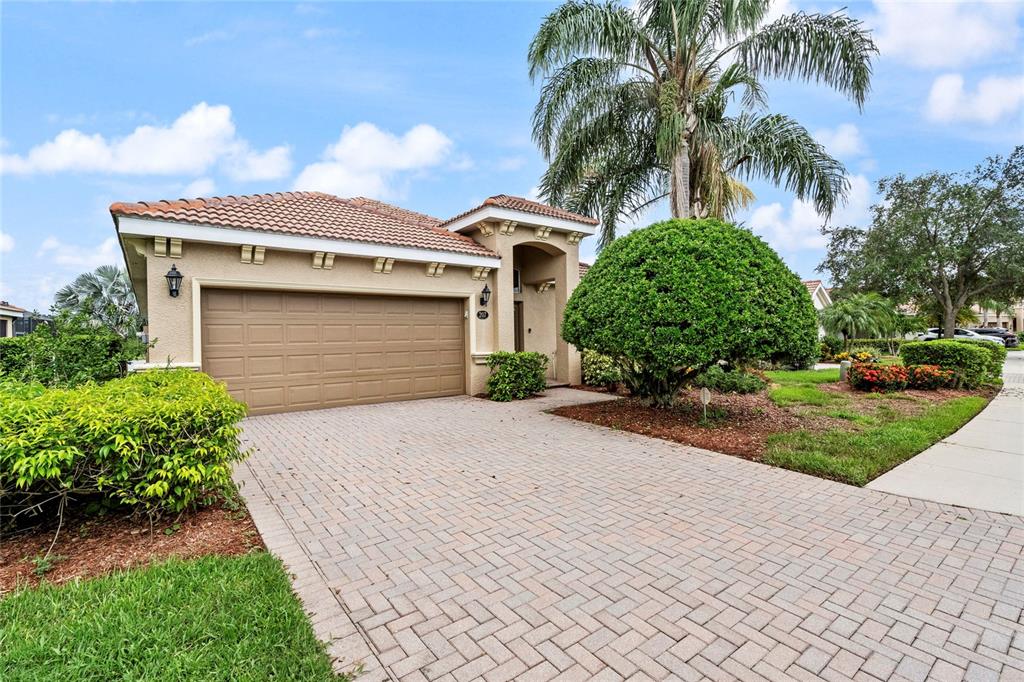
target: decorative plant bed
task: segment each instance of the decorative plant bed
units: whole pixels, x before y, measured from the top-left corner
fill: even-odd
[[[810,371],[768,373],[773,384],[767,391],[751,395],[713,394],[706,420],[697,389],[681,391],[677,405],[669,409],[655,409],[631,398],[560,407],[551,413],[615,429],[646,435],[766,463],[860,486],[909,458],[958,429],[984,407],[995,394],[994,388],[921,390],[908,390],[887,395],[859,392],[837,381],[837,370]]]
[[[230,499],[178,515],[166,515],[152,525],[144,518],[135,518],[125,512],[90,515],[79,513],[66,519],[48,558],[43,558],[54,539],[55,527],[48,526],[17,533],[5,533],[0,554],[0,594],[8,593],[20,586],[36,586],[43,580],[57,584],[80,578],[91,578],[173,557],[186,559],[209,555],[232,556],[263,548],[263,543],[247,511],[239,500]]]

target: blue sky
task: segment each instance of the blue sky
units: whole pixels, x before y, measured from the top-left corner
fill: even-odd
[[[496,193],[531,195],[545,166],[530,139],[530,118],[538,87],[528,80],[524,54],[535,29],[554,3],[377,3],[370,4],[206,3],[4,3],[2,7],[0,230],[0,297],[25,307],[49,308],[54,291],[80,272],[120,258],[107,208],[111,202],[306,189],[371,196],[446,218]],[[1024,10],[1015,2],[852,2],[848,10],[872,27],[882,50],[864,112],[824,87],[795,83],[770,83],[770,109],[796,117],[848,165],[852,186],[850,200],[833,220],[865,225],[877,178],[894,173],[965,169],[1024,140]],[[754,181],[757,203],[740,218],[770,242],[798,274],[809,279],[821,258],[820,217],[788,193]],[[774,12],[834,10],[832,5],[780,0]],[[642,218],[648,221],[667,215],[662,207]],[[584,243],[584,257],[592,260],[595,245]]]

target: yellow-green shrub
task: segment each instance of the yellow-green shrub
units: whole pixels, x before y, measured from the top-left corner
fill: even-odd
[[[97,385],[92,383],[69,389],[45,389],[41,385],[7,381],[0,385],[0,513],[4,518],[48,508],[63,496],[70,502],[100,499],[110,504],[131,506],[147,511],[180,511],[208,492],[219,489],[230,482],[231,464],[247,456],[240,449],[238,424],[247,409],[207,375],[184,370],[143,373]]]

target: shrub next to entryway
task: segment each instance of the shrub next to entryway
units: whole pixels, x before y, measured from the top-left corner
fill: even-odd
[[[672,220],[655,224],[621,237],[605,248],[571,296],[565,311],[562,338],[577,347],[591,349],[614,358],[622,371],[622,378],[634,395],[661,407],[672,403],[679,388],[719,361],[740,364],[756,360],[803,365],[814,361],[818,352],[817,319],[807,289],[766,243],[750,232],[714,219]]]
[[[546,371],[549,357],[541,353],[533,352],[501,352],[492,353],[488,358],[487,362],[492,371],[486,383],[488,397],[492,400],[503,402],[527,398],[544,390],[546,386]]]
[[[979,346],[951,340],[905,342],[900,349],[900,355],[905,365],[936,365],[956,373],[958,386],[975,387],[985,380],[989,361],[989,354]]]
[[[232,398],[224,386],[205,375],[180,369],[134,375],[100,384],[88,384],[71,389],[47,389],[38,384],[0,383],[0,496],[4,500],[0,513],[5,520],[24,511],[23,519],[39,509],[52,510],[63,497],[66,502],[100,501],[107,504],[131,506],[147,512],[179,511],[230,482],[231,464],[245,457],[239,446],[239,422],[245,414],[245,406]]]
[[[618,366],[612,358],[595,351],[584,349],[581,354],[581,366],[583,382],[590,386],[611,387],[621,381],[621,373]]]

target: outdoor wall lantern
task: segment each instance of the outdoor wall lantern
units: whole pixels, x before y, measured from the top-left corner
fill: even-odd
[[[183,275],[177,270],[176,265],[172,264],[171,268],[165,276],[168,283],[168,289],[171,297],[178,297],[180,291],[181,283],[183,279]]]
[[[485,284],[480,296],[480,305],[486,307],[490,298],[491,294],[489,287]]]

